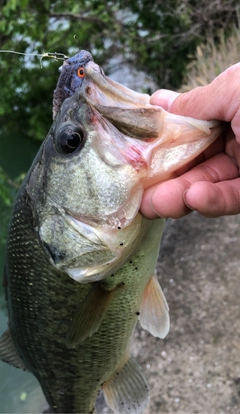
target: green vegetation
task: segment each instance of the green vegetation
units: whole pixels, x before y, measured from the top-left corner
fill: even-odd
[[[205,85],[211,81],[222,72],[235,63],[239,62],[240,52],[240,45],[239,41],[240,33],[239,29],[233,28],[231,36],[226,36],[223,31],[219,31],[218,42],[216,45],[212,38],[208,39],[206,43],[201,44],[197,48],[194,56],[192,56],[192,61],[187,66],[187,71],[180,91],[184,92],[196,87]]]
[[[91,51],[95,59],[108,74],[114,70],[112,58],[119,57],[121,62],[116,66],[128,64],[150,75],[159,87],[179,89],[188,64],[198,45],[204,42],[209,37],[217,41],[217,33],[221,28],[227,33],[232,26],[238,22],[239,0],[169,0],[156,0],[152,2],[145,0],[124,1],[94,0],[46,0],[0,0],[1,7],[0,20],[0,49],[29,53],[60,52],[69,56],[75,54],[79,48]],[[1,127],[10,130],[14,129],[33,138],[42,140],[46,133],[46,129],[51,123],[52,94],[57,81],[59,63],[49,59],[44,59],[40,62],[39,58],[19,55],[0,53],[1,88],[0,103],[0,115]]]

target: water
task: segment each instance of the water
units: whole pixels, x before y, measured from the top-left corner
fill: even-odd
[[[36,379],[30,374],[0,361],[0,413],[41,413],[46,407],[46,403],[39,385]],[[8,136],[0,137],[1,148],[0,157],[0,165],[12,179],[23,172],[27,172],[39,147],[40,143],[31,141],[23,137],[14,135]],[[7,328],[7,313],[5,300],[1,282],[4,257],[4,247],[0,245],[0,332],[0,336]],[[0,228],[2,227],[2,223],[0,223]]]

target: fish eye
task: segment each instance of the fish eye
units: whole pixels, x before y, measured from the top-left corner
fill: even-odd
[[[62,153],[68,154],[72,153],[83,146],[85,141],[85,136],[84,131],[79,128],[75,129],[69,128],[60,132],[58,139],[58,146]]]
[[[79,67],[77,71],[77,73],[78,77],[83,78],[85,76],[85,72],[84,67]]]

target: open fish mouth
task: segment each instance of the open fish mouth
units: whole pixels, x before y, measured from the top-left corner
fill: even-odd
[[[162,132],[163,126],[163,117],[167,116],[166,123],[174,119],[175,127],[179,124],[179,129],[186,121],[191,125],[198,128],[207,135],[211,135],[211,129],[223,125],[218,121],[204,121],[198,120],[188,117],[184,117],[168,113],[162,108],[149,103],[150,97],[148,94],[138,93],[122,85],[106,76],[101,67],[92,61],[86,63],[85,71],[86,75],[82,87],[87,102],[92,105],[119,130],[124,134],[137,139],[142,139],[155,138],[159,137]]]
[[[64,271],[79,282],[84,283],[103,279],[126,263],[129,257],[134,254],[141,243],[145,233],[151,224],[138,213],[144,189],[158,182],[170,179],[177,170],[193,159],[211,144],[220,134],[225,126],[217,121],[203,121],[171,114],[160,107],[149,104],[149,95],[135,92],[106,77],[100,67],[91,60],[85,64],[85,75],[81,84],[72,96],[64,100],[44,149],[46,159],[55,159],[52,168],[46,168],[44,179],[50,189],[44,200],[46,211],[42,208],[39,212],[40,220],[39,233],[42,243],[50,258],[52,264],[58,269]],[[64,153],[63,149],[76,134],[82,135],[82,145],[76,147],[76,152]],[[66,177],[66,167],[70,172]]]
[[[110,159],[115,161],[113,165],[127,163],[132,165],[139,173],[142,187],[146,188],[160,181],[172,178],[177,170],[203,152],[225,129],[225,124],[215,120],[206,121],[177,115],[169,113],[160,107],[149,103],[150,97],[149,95],[136,92],[116,82],[104,75],[102,68],[90,60],[85,67],[85,76],[81,85],[76,91],[74,105],[80,107],[82,102],[88,108],[87,112],[91,113],[91,122],[98,134],[97,144],[99,152],[106,162]],[[60,111],[68,107],[70,101],[66,100]]]

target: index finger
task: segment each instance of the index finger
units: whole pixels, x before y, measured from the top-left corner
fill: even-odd
[[[144,193],[141,207],[141,211],[144,216],[150,219],[154,219],[160,217],[167,217],[178,218],[182,217],[191,211],[191,209],[198,209],[199,197],[198,199],[192,208],[188,205],[186,204],[185,195],[186,191],[195,183],[203,182],[212,183],[217,183],[224,180],[231,180],[238,177],[238,169],[231,157],[224,153],[220,153],[195,167],[177,178],[157,184],[147,189]],[[208,186],[206,190],[213,191],[212,187]],[[211,196],[206,194],[206,198]],[[207,207],[211,210],[211,206]]]

